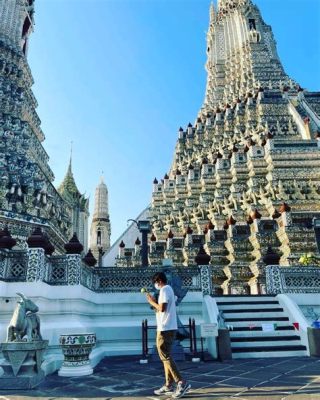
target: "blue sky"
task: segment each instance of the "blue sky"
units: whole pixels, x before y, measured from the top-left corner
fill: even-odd
[[[189,121],[193,122],[203,101],[206,76],[204,68],[206,43],[205,38],[208,22],[209,0],[36,0],[36,26],[30,42],[29,61],[35,81],[33,89],[39,103],[38,111],[46,138],[44,146],[50,157],[50,165],[56,177],[55,186],[61,182],[66,172],[70,154],[70,143],[73,142],[73,171],[79,190],[88,194],[93,208],[95,186],[99,183],[102,170],[109,190],[109,207],[112,229],[112,243],[127,226],[127,219],[136,217],[150,202],[153,178],[162,178],[169,169],[172,159],[179,126],[185,127]],[[271,25],[278,45],[278,51],[286,72],[302,86],[313,91],[320,91],[320,0],[255,0],[266,22]]]

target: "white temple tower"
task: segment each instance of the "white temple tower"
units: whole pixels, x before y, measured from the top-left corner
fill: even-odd
[[[108,190],[106,185],[104,182],[103,177],[101,177],[101,182],[97,187],[95,193],[95,204],[93,217],[90,232],[90,247],[94,255],[99,261],[100,267],[101,265],[102,256],[110,247],[110,240],[111,230],[109,214],[108,207]]]

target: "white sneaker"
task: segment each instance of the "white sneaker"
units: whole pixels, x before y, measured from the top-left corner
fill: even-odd
[[[191,385],[188,383],[187,382],[183,383],[179,382],[176,389],[175,393],[171,396],[174,400],[175,399],[183,397],[186,392],[191,388]]]
[[[154,394],[160,396],[165,395],[169,395],[173,393],[174,393],[174,391],[173,386],[167,386],[165,385],[160,388],[161,389],[154,390]]]

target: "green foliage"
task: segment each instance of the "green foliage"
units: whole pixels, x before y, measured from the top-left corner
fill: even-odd
[[[319,261],[315,256],[313,253],[304,253],[299,259],[299,263],[302,265],[306,266],[311,265],[319,265]]]

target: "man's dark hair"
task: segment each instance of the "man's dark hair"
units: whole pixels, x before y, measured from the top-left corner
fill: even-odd
[[[154,274],[152,278],[152,282],[154,283],[160,280],[161,281],[165,284],[167,283],[167,278],[164,272],[158,272]]]

